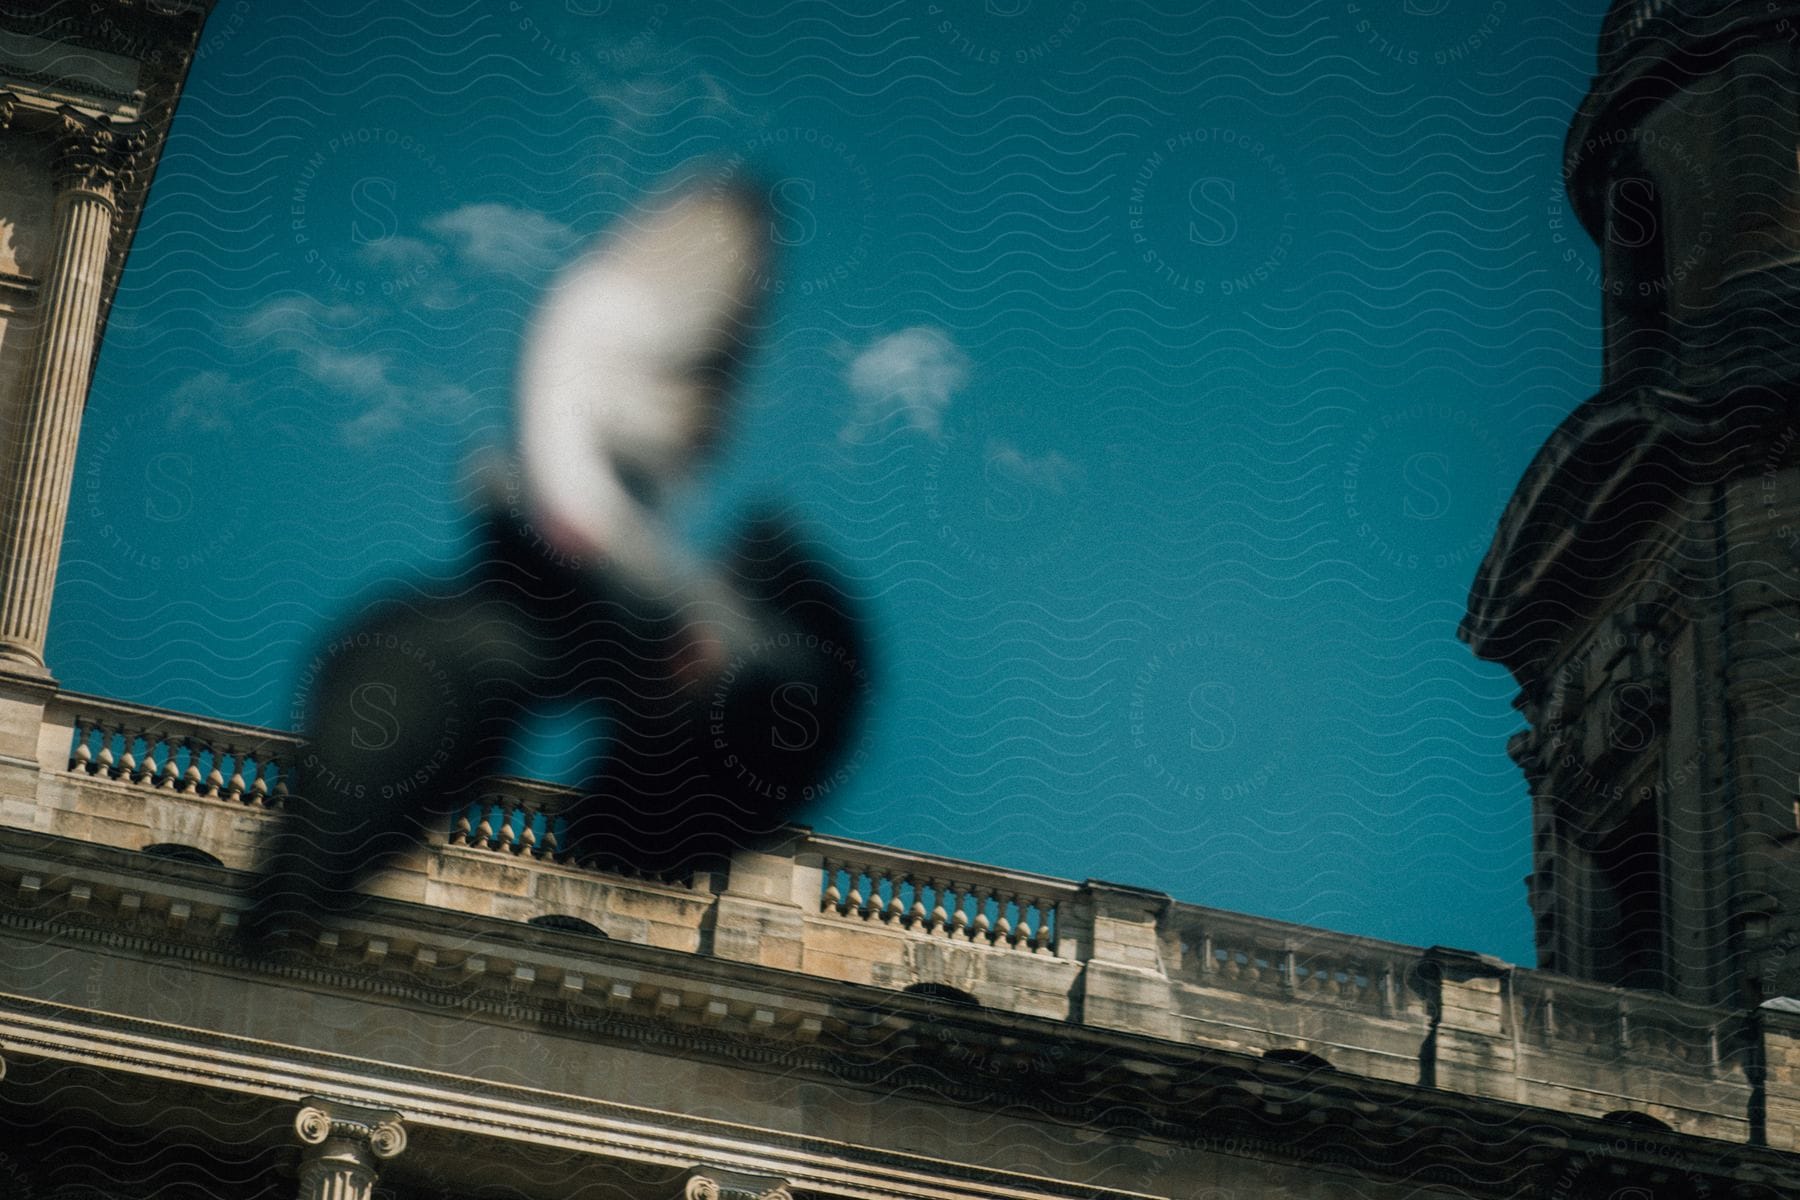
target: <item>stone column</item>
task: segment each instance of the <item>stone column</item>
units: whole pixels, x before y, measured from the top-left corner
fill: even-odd
[[[392,1110],[374,1109],[311,1096],[303,1101],[295,1122],[296,1135],[306,1146],[299,1172],[298,1200],[371,1200],[379,1162],[401,1154],[407,1144],[400,1113]]]
[[[44,674],[43,652],[50,604],[71,487],[79,426],[88,388],[97,336],[104,279],[118,207],[117,190],[144,135],[64,109],[56,132],[54,174],[57,190],[52,251],[37,307],[36,339],[17,413],[10,475],[0,496],[0,521],[4,522],[0,568],[0,661],[33,674]]]

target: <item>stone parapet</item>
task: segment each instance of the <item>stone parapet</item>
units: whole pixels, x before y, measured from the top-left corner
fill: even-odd
[[[1797,1069],[1784,1042],[1771,1033],[1765,1099],[1756,1096],[1755,1037],[1739,1013],[1516,967],[1469,951],[1407,946],[1176,902],[1162,893],[1097,881],[1076,882],[793,830],[776,842],[736,854],[727,873],[674,882],[626,876],[581,867],[561,843],[559,814],[572,792],[525,780],[503,780],[443,832],[370,883],[372,894],[437,912],[600,933],[612,942],[891,993],[910,992],[1028,1018],[1321,1067],[1354,1076],[1597,1117],[1629,1111],[1682,1131],[1741,1143],[1754,1137],[1755,1110],[1767,1100],[1771,1137],[1795,1124],[1784,1105]],[[61,693],[46,699],[36,767],[0,787],[7,824],[65,842],[217,862],[221,886],[255,868],[260,837],[283,805],[289,769],[303,746],[290,734]],[[475,945],[399,945],[391,935],[345,933],[342,950],[364,964],[407,955],[471,979],[493,975],[580,991],[596,983],[568,965]],[[231,924],[233,901],[94,881],[81,885],[21,866],[0,885],[72,904],[130,905],[176,923]],[[638,1003],[634,983],[616,978],[621,1004]]]

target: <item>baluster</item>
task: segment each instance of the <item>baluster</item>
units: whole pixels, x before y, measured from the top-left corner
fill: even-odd
[[[242,803],[245,786],[245,778],[243,772],[243,763],[244,751],[240,748],[227,744],[226,751],[232,761],[232,772],[224,784],[224,798],[231,803]]]
[[[269,786],[267,777],[273,764],[266,758],[258,757],[254,763],[246,804],[265,806],[269,803]]]
[[[822,861],[822,867],[825,886],[821,896],[821,913],[841,914],[842,894],[837,879],[839,867],[835,861],[825,857]]]
[[[933,904],[926,932],[934,934],[941,931],[947,931],[950,915],[946,908],[946,891],[949,886],[948,882],[934,877],[931,881],[933,896]]]
[[[1007,949],[1013,945],[1013,925],[1009,913],[1014,905],[1019,904],[1019,897],[1014,892],[1001,892],[996,894],[999,902],[993,932],[992,944]],[[1022,919],[1023,911],[1022,906],[1019,911]]]
[[[947,932],[953,938],[961,939],[966,938],[970,919],[966,908],[970,893],[966,885],[952,883],[953,893],[953,905],[951,909],[951,927]]]
[[[987,944],[992,944],[990,933],[992,923],[988,913],[988,904],[994,899],[995,891],[992,887],[978,887],[974,889],[975,903],[975,913],[970,932],[971,940]]]
[[[91,773],[103,778],[116,778],[112,742],[117,726],[98,725],[100,732],[99,752],[90,768]]]
[[[925,896],[929,883],[928,877],[913,875],[907,876],[913,888],[913,901],[909,908],[905,921],[905,927],[909,930],[924,928],[928,929],[929,914],[925,904]]]
[[[89,742],[94,727],[93,723],[84,718],[76,717],[74,724],[74,738],[68,765],[68,771],[87,771],[92,758],[92,752]]]
[[[543,835],[536,853],[541,858],[555,863],[561,847],[556,828],[559,817],[555,811],[546,809],[544,816],[544,826]]]
[[[177,790],[186,793],[193,793],[200,787],[202,776],[199,767],[200,748],[193,737],[180,738],[180,745],[187,751],[187,768],[183,771]]]
[[[515,828],[515,819],[520,809],[515,798],[508,796],[497,797],[500,808],[500,820],[497,829],[497,848],[504,852],[516,852],[515,847],[517,836]]]
[[[128,783],[137,782],[138,765],[134,750],[137,736],[133,729],[127,726],[121,728],[123,735],[123,743],[114,777]]]
[[[522,821],[519,840],[514,849],[515,854],[527,855],[535,858],[538,836],[536,831],[537,809],[528,802],[521,805]]]
[[[481,796],[478,801],[480,805],[481,817],[476,833],[475,844],[484,849],[491,848],[494,832],[492,817],[492,796]]]
[[[448,840],[451,845],[469,845],[471,834],[470,803],[464,802],[453,816]]]
[[[861,889],[864,868],[858,864],[848,863],[845,866],[849,891],[846,897],[844,915],[853,915],[865,918],[864,899]]]
[[[902,896],[903,888],[909,877],[905,872],[891,870],[886,873],[891,888],[889,899],[882,916],[883,923],[895,927],[901,927],[904,922],[906,908]]]
[[[1044,919],[1044,909],[1043,902],[1037,898],[1027,895],[1020,895],[1018,899],[1018,913],[1017,922],[1013,930],[1013,938],[1011,948],[1029,951],[1035,928],[1034,922],[1041,923]]]
[[[1053,904],[1039,901],[1040,919],[1036,930],[1032,948],[1034,953],[1054,953],[1054,947],[1051,942],[1053,925],[1056,910]]]
[[[862,916],[865,921],[876,921],[885,910],[885,903],[881,895],[881,884],[886,876],[885,872],[871,865],[864,868],[868,882],[867,892],[864,898],[864,909]]]
[[[157,740],[153,732],[146,728],[138,732],[138,737],[143,742],[143,753],[137,760],[131,779],[132,783],[154,785],[158,769],[155,753]]]
[[[179,744],[176,740],[166,735],[158,735],[158,744],[162,747],[163,759],[162,764],[154,786],[178,789],[180,774],[178,759]]]
[[[1199,942],[1201,961],[1201,973],[1206,974],[1215,973],[1218,969],[1218,964],[1215,958],[1215,949],[1212,935],[1210,931],[1202,931]]]
[[[201,795],[213,798],[219,797],[224,790],[225,782],[221,764],[222,752],[219,747],[214,746],[205,748],[209,765],[203,782],[198,790]]]

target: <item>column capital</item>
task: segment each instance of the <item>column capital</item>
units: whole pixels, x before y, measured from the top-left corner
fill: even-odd
[[[57,110],[54,137],[53,174],[59,191],[82,190],[112,198],[114,185],[128,181],[147,143],[146,133],[136,124],[89,117],[67,105]]]
[[[794,1200],[788,1182],[781,1178],[707,1166],[691,1168],[682,1178],[682,1191],[677,1200]]]
[[[406,1148],[406,1137],[400,1113],[393,1110],[372,1108],[320,1097],[308,1097],[303,1100],[295,1121],[295,1131],[300,1141],[309,1146],[322,1147],[330,1140],[337,1139],[356,1143],[376,1160],[394,1158]]]

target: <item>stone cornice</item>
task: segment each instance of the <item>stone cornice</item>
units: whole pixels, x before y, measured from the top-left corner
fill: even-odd
[[[755,1069],[808,1072],[837,1082],[985,1108],[1025,1105],[1046,1118],[1182,1144],[1229,1134],[1244,1153],[1279,1160],[1323,1164],[1371,1136],[1410,1149],[1395,1165],[1408,1178],[1479,1179],[1487,1169],[1492,1189],[1504,1191],[1521,1155],[1552,1161],[1564,1145],[1609,1137],[1603,1123],[1497,1101],[1262,1061],[1245,1055],[1008,1013],[948,1008],[931,1000],[762,967],[403,905],[375,903],[365,918],[268,963],[251,963],[230,950],[231,872],[152,860],[107,848],[8,831],[15,853],[0,855],[0,880],[31,862],[44,872],[5,890],[3,925],[46,943],[184,962],[218,974],[290,980],[416,1009],[461,1012],[473,1019],[536,1025],[618,1045],[667,1047],[674,1053]],[[1731,1175],[1737,1162],[1787,1159],[1734,1145],[1670,1135],[1679,1153]],[[67,1010],[18,998],[4,1005],[121,1031],[155,1027],[165,1037],[219,1037],[126,1018]],[[362,1062],[352,1094],[402,1083],[417,1073],[403,1066]],[[100,908],[96,896],[115,887],[126,864],[143,868],[132,903]],[[301,1047],[281,1047],[281,1055],[308,1062],[334,1060]],[[36,1052],[69,1060],[69,1045],[39,1043]],[[0,1028],[0,1038],[23,1047],[19,1028]],[[106,1060],[117,1069],[142,1070],[127,1058]],[[331,1092],[317,1077],[306,1077],[312,1091]]]
[[[0,29],[80,45],[90,49],[136,59],[144,58],[155,52],[191,47],[213,5],[213,0],[110,0],[104,3],[60,3],[49,0],[13,0],[0,15]]]
[[[134,1076],[182,1082],[282,1100],[355,1095],[360,1106],[391,1109],[413,1128],[431,1127],[507,1141],[590,1151],[644,1164],[709,1167],[786,1179],[807,1192],[951,1200],[1063,1198],[1070,1200],[1124,1200],[1136,1193],[1085,1187],[914,1155],[848,1150],[840,1143],[472,1078],[45,1004],[18,997],[0,996],[0,1035],[11,1050]]]
[[[1762,423],[1780,409],[1758,389],[1743,386],[1726,398],[1698,398],[1656,388],[1601,392],[1573,411],[1544,443],[1517,484],[1475,578],[1458,634],[1480,657],[1502,663],[1518,674],[1545,651],[1553,634],[1578,615],[1555,591],[1570,576],[1591,588],[1599,542],[1609,539],[1614,551],[1622,545],[1610,523],[1626,519],[1646,524],[1649,510],[1634,498],[1631,486],[1679,467],[1679,483],[1692,489],[1762,468],[1753,451],[1766,442]],[[1698,464],[1684,448],[1706,445],[1707,461]]]

